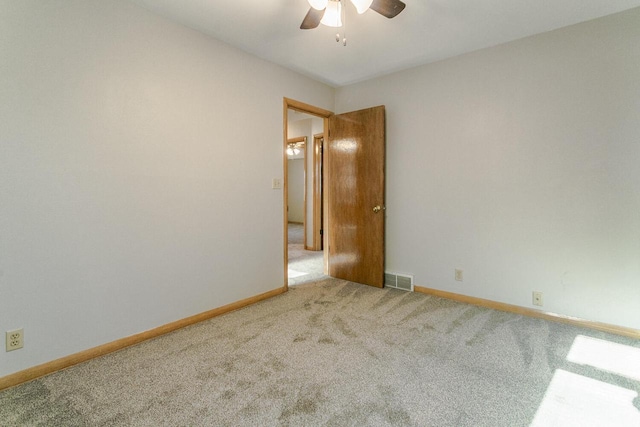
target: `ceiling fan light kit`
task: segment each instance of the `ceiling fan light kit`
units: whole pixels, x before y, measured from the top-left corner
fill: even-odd
[[[308,0],[309,5],[313,8],[320,11],[325,9],[329,7],[333,3],[341,3],[341,1],[335,0]],[[358,13],[361,14],[368,10],[372,4],[373,0],[351,0],[351,2],[355,7]]]
[[[308,0],[309,5],[313,8],[317,10],[323,10],[327,7],[328,1],[329,0]]]
[[[320,23],[326,26],[333,27],[342,27],[342,5],[340,1],[329,1],[325,9],[323,18],[321,19]]]
[[[367,11],[370,7],[373,1],[374,0],[351,0],[352,4],[356,7],[358,14],[362,14]]]
[[[337,28],[342,27],[346,18],[343,3],[347,0],[307,0],[310,7],[300,27],[302,29],[311,29],[316,28],[320,24],[331,27]],[[407,6],[400,0],[350,0],[360,15],[370,9],[390,19],[398,15]],[[336,34],[336,41],[340,41],[340,35]],[[346,36],[342,42],[346,47]]]

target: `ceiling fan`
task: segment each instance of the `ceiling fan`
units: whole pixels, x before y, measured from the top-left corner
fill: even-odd
[[[342,27],[342,9],[343,3],[347,0],[307,0],[311,6],[300,27],[302,29],[312,29],[317,27],[321,23],[328,26],[335,27]],[[371,9],[388,18],[392,18],[398,15],[407,6],[401,0],[350,0],[360,14],[364,13],[366,10]]]

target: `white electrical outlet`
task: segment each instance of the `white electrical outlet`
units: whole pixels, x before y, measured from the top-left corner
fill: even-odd
[[[277,178],[273,178],[272,181],[272,189],[281,189],[282,187],[282,183],[281,179]]]
[[[463,281],[463,270],[459,269],[455,269],[455,280],[458,281]]]
[[[24,332],[22,328],[6,332],[6,350],[7,352],[23,348],[24,346]]]
[[[532,294],[532,301],[533,305],[539,306],[543,306],[543,293],[541,292],[534,291]]]

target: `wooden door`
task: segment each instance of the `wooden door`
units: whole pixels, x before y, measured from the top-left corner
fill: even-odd
[[[384,287],[384,195],[385,181],[384,177],[385,165],[385,110],[383,106],[332,116],[329,120],[329,141],[325,148],[327,157],[328,249],[328,270],[330,276],[377,287]]]

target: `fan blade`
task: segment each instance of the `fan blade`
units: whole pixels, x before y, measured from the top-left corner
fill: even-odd
[[[374,0],[369,8],[388,18],[392,18],[396,16],[406,8],[406,4],[399,0]]]
[[[310,8],[303,21],[299,29],[312,29],[318,27],[325,13],[326,8],[322,10],[317,10],[313,8]]]

